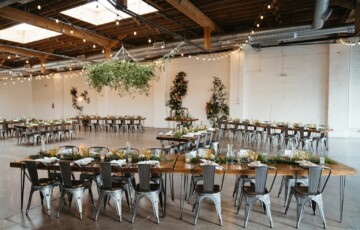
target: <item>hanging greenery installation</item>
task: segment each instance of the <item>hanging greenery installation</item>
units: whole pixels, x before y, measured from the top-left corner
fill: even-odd
[[[134,96],[134,94],[144,94],[148,96],[150,87],[150,81],[155,78],[155,65],[142,65],[136,62],[123,61],[115,60],[107,60],[95,64],[89,65],[84,68],[85,72],[84,75],[87,79],[89,85],[97,91],[100,92],[103,87],[107,86],[114,90],[116,90],[120,96],[127,94]]]
[[[210,99],[206,104],[206,109],[207,119],[209,120],[213,127],[217,127],[217,122],[218,120],[227,118],[229,114],[229,108],[227,104],[226,105],[226,100],[225,95],[226,97],[225,87],[224,85],[218,77],[214,77],[213,83],[213,87],[211,90],[212,94]]]
[[[170,90],[170,98],[167,103],[167,106],[175,113],[174,115],[175,117],[179,117],[184,116],[185,111],[183,107],[182,106],[182,101],[183,97],[187,95],[188,84],[188,80],[186,80],[186,73],[182,71],[178,73],[173,81],[173,85]]]

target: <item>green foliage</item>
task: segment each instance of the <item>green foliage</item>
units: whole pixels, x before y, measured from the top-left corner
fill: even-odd
[[[185,79],[187,74],[183,72],[179,72],[173,81],[173,85],[170,90],[170,98],[168,102],[167,101],[167,106],[169,106],[171,110],[175,111],[175,115],[176,117],[184,115],[184,111],[182,105],[182,101],[183,97],[187,95],[188,83],[189,82]]]
[[[72,87],[70,91],[70,93],[72,97],[72,104],[73,108],[77,110],[80,114],[82,112],[83,108],[83,106],[79,106],[78,103],[78,92],[76,88],[74,87]],[[90,102],[90,98],[88,96],[88,92],[85,90],[84,92],[79,95],[83,98],[83,100],[89,104]]]
[[[85,76],[87,79],[90,86],[99,92],[100,92],[105,85],[117,91],[120,96],[127,94],[131,95],[138,94],[144,94],[148,96],[150,87],[150,81],[155,78],[155,67],[152,65],[142,65],[136,62],[121,62],[115,60],[105,61],[96,64],[85,66]]]
[[[225,95],[226,97],[225,87],[224,85],[218,77],[214,77],[213,83],[213,87],[211,90],[212,94],[210,99],[206,104],[206,109],[207,119],[209,120],[213,127],[217,127],[217,121],[221,119],[227,118],[229,114],[229,108],[227,104],[226,105],[226,100]]]

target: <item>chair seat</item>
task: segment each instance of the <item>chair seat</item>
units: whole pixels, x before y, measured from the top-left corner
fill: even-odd
[[[126,184],[127,183],[125,183],[121,181],[114,181],[116,182],[112,182],[112,186],[111,190],[109,189],[105,189],[104,187],[100,187],[100,190],[111,191],[115,191],[123,189]]]
[[[245,193],[245,194],[252,195],[256,195],[255,192],[255,186],[244,186],[243,189]],[[263,194],[261,195],[267,194],[269,193],[268,189],[265,188],[265,190]]]
[[[89,183],[89,181],[88,181],[72,180],[72,186],[70,187],[64,187],[67,188],[73,189],[82,188],[88,185]]]
[[[195,189],[195,193],[200,194],[206,194],[208,193],[204,192],[204,186],[203,184],[200,184],[196,185]],[[209,193],[214,193],[212,194],[219,193],[221,191],[220,188],[220,186],[218,185],[214,185],[213,191]]]
[[[56,182],[57,182],[56,180],[48,178],[40,178],[38,181],[38,183],[34,183],[33,186],[37,187],[38,186],[47,186],[52,185]]]
[[[160,184],[150,184],[150,188],[150,192],[153,192],[160,190]],[[140,184],[137,184],[135,188],[136,191],[139,192],[149,192],[149,191],[141,191],[140,188]]]
[[[293,186],[292,189],[296,195],[300,195],[301,197],[301,195],[310,196],[315,196],[321,193],[311,194],[309,194],[309,187],[307,186]]]

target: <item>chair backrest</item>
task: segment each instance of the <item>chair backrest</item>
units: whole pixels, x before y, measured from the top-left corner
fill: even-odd
[[[255,176],[255,182],[256,180],[255,187],[255,193],[258,194],[264,194],[266,188],[266,184],[268,172],[268,167],[266,166],[262,166],[260,167],[256,167],[255,170],[256,175]]]
[[[106,190],[111,190],[112,188],[112,179],[111,177],[112,167],[111,163],[107,162],[101,162],[100,164],[99,162],[100,168],[100,172],[102,183],[102,188]]]
[[[68,154],[74,154],[75,152],[79,152],[79,148],[76,146],[68,145],[64,145],[66,146],[60,146],[58,152],[60,152],[64,150],[68,150],[70,153]],[[64,151],[64,155],[65,153],[67,151]]]
[[[65,121],[63,119],[61,122],[61,130],[65,130]]]
[[[137,154],[141,153],[140,152],[137,148],[132,148],[131,146],[130,151],[131,151]],[[128,150],[128,148],[124,147],[126,148],[118,148],[117,151],[122,150]]]
[[[26,166],[30,179],[31,183],[34,184],[38,183],[38,179],[37,164],[39,162],[33,161],[26,161],[25,164],[26,162]]]
[[[90,147],[88,148],[89,152],[93,152],[100,153],[102,152],[107,153],[109,152],[109,149],[107,147],[99,146],[92,146],[94,147]]]
[[[139,178],[139,182],[140,190],[143,191],[149,191],[150,189],[150,183],[151,169],[151,165],[149,164],[139,164],[138,167]]]
[[[60,168],[62,179],[63,185],[66,187],[72,187],[72,180],[71,176],[72,176],[71,166],[69,161],[61,161],[59,162]]]
[[[203,180],[204,188],[204,192],[207,193],[211,193],[214,189],[215,171],[215,166],[211,165],[206,165],[201,167],[203,172],[202,171],[204,182]]]
[[[308,172],[309,173],[308,178],[309,182],[308,183],[308,191],[309,195],[314,195],[322,193],[326,185],[331,174],[331,169],[327,167],[324,167],[317,166],[313,167],[309,167]],[[327,169],[328,173],[324,183],[322,185],[322,179],[323,171]]]

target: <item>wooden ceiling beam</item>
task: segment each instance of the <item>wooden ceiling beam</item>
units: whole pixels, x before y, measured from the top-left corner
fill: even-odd
[[[40,52],[34,51],[28,49],[24,49],[20,47],[9,46],[0,44],[0,52],[4,52],[16,54],[24,56],[32,57],[36,57],[42,59],[44,59],[48,56]]]
[[[1,17],[6,18],[10,20],[29,24],[60,33],[73,37],[79,38],[81,39],[85,38],[86,40],[107,48],[111,48],[111,43],[112,45],[113,39],[108,38],[89,31],[79,27],[74,27],[70,25],[62,23],[56,23],[55,21],[33,14],[11,7],[5,6],[7,7],[0,8],[0,13]]]
[[[195,6],[188,0],[180,0],[182,1],[176,0],[166,0],[166,1],[178,10],[194,21],[199,25],[203,27],[204,28],[209,28],[211,32],[216,31],[221,29],[211,20],[211,19]]]
[[[355,7],[354,2],[351,0],[331,0],[330,3],[331,4],[343,7],[344,8],[350,9],[354,9]]]

